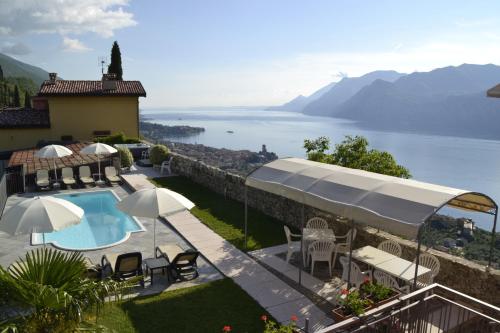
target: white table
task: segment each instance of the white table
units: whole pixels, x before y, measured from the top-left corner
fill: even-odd
[[[335,237],[334,233],[332,229],[324,229],[304,228],[302,238],[303,236],[303,254],[304,264],[307,265],[308,248],[311,243],[315,241],[330,241],[335,242]]]
[[[378,249],[371,246],[366,246],[359,249],[353,250],[352,255],[353,259],[363,262],[377,269],[406,282],[411,283],[415,276],[415,264],[409,261],[393,255],[384,251]],[[428,268],[419,265],[417,273],[417,277],[428,274],[432,271]]]

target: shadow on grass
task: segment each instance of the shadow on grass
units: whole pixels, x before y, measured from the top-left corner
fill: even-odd
[[[240,249],[244,250],[244,204],[231,199],[227,199],[220,195],[201,185],[195,183],[184,177],[174,177],[156,178],[152,181],[158,186],[165,187],[182,194],[195,203],[197,205],[190,211],[199,219],[217,233]],[[248,251],[286,243],[282,222],[266,215],[252,208],[248,208]]]

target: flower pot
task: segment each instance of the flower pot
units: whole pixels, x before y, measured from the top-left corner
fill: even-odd
[[[338,307],[334,309],[333,308],[332,313],[335,323],[337,323],[353,317],[353,314],[345,315],[342,307]]]
[[[401,293],[395,290],[394,290],[392,295],[387,298],[376,303],[371,307],[374,308],[375,308],[392,301],[396,299],[400,296]]]

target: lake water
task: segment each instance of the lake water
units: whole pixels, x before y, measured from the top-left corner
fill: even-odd
[[[358,128],[354,122],[341,119],[322,117],[314,117],[296,113],[239,109],[229,110],[184,110],[180,111],[142,110],[142,114],[159,123],[167,125],[184,125],[204,127],[206,132],[187,138],[169,138],[173,141],[188,143],[197,143],[219,148],[260,150],[262,144],[266,144],[268,150],[277,153],[279,157],[304,157],[303,140],[307,138],[312,139],[321,136],[328,136],[333,143],[339,142],[347,135],[363,135],[368,139],[371,147],[389,152],[396,158],[397,162],[409,168],[414,179],[437,184],[485,193],[500,203],[500,141],[455,137],[374,131]],[[484,214],[474,214],[473,216],[480,226],[491,231],[492,217]]]

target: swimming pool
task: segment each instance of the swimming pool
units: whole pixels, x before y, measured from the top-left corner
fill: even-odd
[[[124,213],[116,208],[116,204],[119,200],[118,196],[112,191],[109,190],[99,191],[56,195],[55,197],[70,201],[80,207],[84,210],[84,215],[81,223],[56,232],[49,233],[45,233],[45,242],[50,243],[59,248],[70,250],[91,250],[113,246],[127,240],[132,232],[139,232],[145,230],[138,220]],[[32,245],[43,244],[43,234],[32,234]]]

